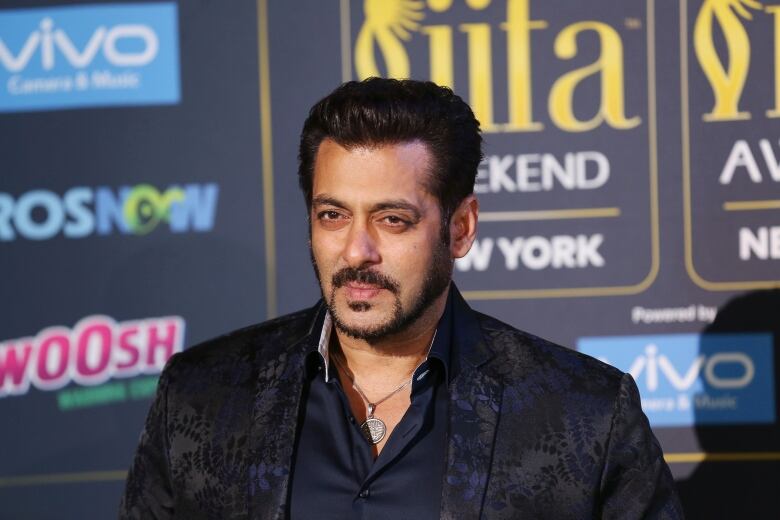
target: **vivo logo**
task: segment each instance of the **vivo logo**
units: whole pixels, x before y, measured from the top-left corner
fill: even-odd
[[[172,104],[180,102],[180,87],[178,45],[178,16],[176,2],[113,3],[85,4],[25,9],[0,9],[0,113],[6,112],[99,106],[133,106],[153,104]]]
[[[755,367],[751,358],[743,352],[719,352],[709,356],[702,354],[697,355],[689,365],[677,368],[667,356],[659,353],[658,347],[654,344],[648,344],[644,350],[644,354],[637,357],[630,366],[628,371],[636,381],[640,381],[640,377],[644,375],[644,383],[647,390],[654,392],[659,388],[659,377],[665,378],[673,388],[679,391],[689,390],[701,376],[710,387],[717,389],[739,389],[747,387],[753,381],[755,374]],[[717,367],[721,367],[721,373],[727,372],[734,372],[735,364],[740,375],[727,377],[718,375]]]
[[[111,65],[126,67],[137,67],[147,65],[155,59],[159,50],[159,40],[153,29],[147,25],[133,24],[116,25],[112,27],[98,26],[80,50],[65,30],[55,27],[54,21],[47,16],[41,20],[37,30],[32,31],[18,52],[14,54],[0,38],[0,63],[10,72],[20,72],[25,69],[36,54],[40,55],[41,68],[48,71],[53,69],[59,56],[63,57],[72,67],[79,69],[87,68],[100,52]],[[127,47],[137,48],[141,44],[139,50],[128,51]],[[122,41],[133,42],[129,45],[120,45]]]
[[[578,350],[602,360],[630,374],[636,382],[641,396],[642,408],[653,426],[689,426],[695,424],[722,424],[771,423],[775,420],[773,356],[773,339],[771,334],[759,333],[721,333],[717,334],[678,334],[579,338]]]

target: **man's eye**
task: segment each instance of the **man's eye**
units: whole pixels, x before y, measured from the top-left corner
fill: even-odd
[[[328,210],[327,211],[323,211],[318,214],[318,218],[322,220],[336,220],[340,218],[341,218],[341,214],[336,211]]]
[[[408,221],[398,216],[394,215],[390,215],[383,217],[382,221],[391,226],[396,227],[405,227],[409,225]]]
[[[337,210],[323,210],[316,213],[316,218],[318,225],[327,230],[337,230],[342,228],[349,222],[349,216]]]

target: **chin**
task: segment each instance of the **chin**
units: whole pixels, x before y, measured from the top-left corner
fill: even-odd
[[[392,312],[383,312],[377,305],[362,301],[349,302],[337,308],[338,314],[346,324],[354,327],[367,328],[374,328],[381,327],[392,318]]]
[[[349,299],[344,292],[337,290],[335,297],[332,303],[338,313],[344,318],[351,317],[351,320],[355,320],[369,324],[391,319],[394,310],[394,302],[388,297],[393,295],[381,294],[369,299]]]
[[[392,309],[381,309],[379,305],[361,301],[345,303],[338,303],[332,310],[332,316],[338,329],[353,338],[371,341],[380,339],[395,329],[392,325],[397,319]]]

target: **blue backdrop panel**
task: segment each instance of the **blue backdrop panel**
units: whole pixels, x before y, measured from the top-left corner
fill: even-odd
[[[469,255],[456,263],[455,280],[473,306],[521,328],[607,360],[636,377],[648,415],[677,480],[687,514],[691,518],[775,516],[780,513],[780,429],[778,425],[780,270],[780,85],[779,6],[732,0],[554,0],[377,0],[56,2],[13,0],[0,7],[0,219],[0,438],[0,518],[104,518],[114,516],[124,479],[161,366],[172,353],[229,330],[310,305],[320,296],[309,260],[306,212],[296,179],[298,135],[310,105],[343,81],[376,75],[428,79],[450,86],[472,105],[483,126],[486,147],[475,188],[481,203],[479,238]]]
[[[266,317],[264,227],[263,222],[256,7],[253,3],[157,2],[46,6],[47,2],[4,2],[0,14],[0,55],[17,57],[31,48],[28,67],[7,73],[8,63],[0,65],[4,90],[14,74],[30,80],[85,75],[88,79],[137,74],[139,87],[61,92],[57,95],[29,94],[26,103],[35,110],[0,104],[0,265],[5,276],[0,287],[0,418],[0,518],[107,518],[113,516],[161,364],[172,351]],[[148,63],[111,65],[106,59],[106,44],[111,42],[125,54],[143,54],[153,45]],[[82,56],[97,48],[92,62],[72,64],[68,59],[69,43]],[[56,67],[45,69],[46,50],[50,48]]]

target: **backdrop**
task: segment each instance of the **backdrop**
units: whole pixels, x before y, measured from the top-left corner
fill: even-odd
[[[484,130],[486,155],[475,186],[482,206],[478,241],[456,268],[456,281],[473,307],[533,333],[606,360],[635,376],[649,417],[674,472],[689,518],[765,517],[780,514],[780,436],[777,389],[780,294],[780,6],[747,0],[230,0],[104,2],[2,0],[0,16],[0,518],[111,518],[115,514],[123,483],[160,370],[172,354],[220,333],[311,305],[319,295],[308,257],[305,207],[296,186],[297,139],[309,106],[343,81],[377,75],[429,79],[452,87],[471,104]]]

